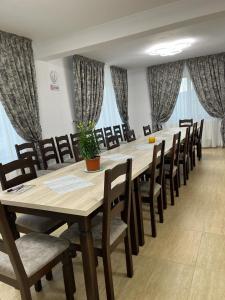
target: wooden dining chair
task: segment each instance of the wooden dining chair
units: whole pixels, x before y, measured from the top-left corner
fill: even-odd
[[[146,125],[148,126],[143,126],[144,137],[145,136],[152,134],[151,133],[151,129],[150,125]]]
[[[179,122],[179,127],[189,127],[193,125],[193,119],[180,119]]]
[[[120,125],[115,125],[114,127],[113,125],[114,135],[116,135],[119,141],[122,142],[124,141]]]
[[[98,144],[100,149],[106,147],[105,137],[104,136],[103,129],[101,128],[97,129],[95,129],[94,132],[95,138]]]
[[[180,146],[181,132],[173,135],[173,143],[171,152],[169,158],[169,162],[166,158],[165,161],[164,167],[165,175],[165,179],[170,181],[170,185],[171,205],[175,205],[174,196],[174,188],[176,191],[176,196],[179,197],[179,160]]]
[[[197,138],[197,128],[198,124],[196,121],[193,125],[192,131],[190,135],[189,153],[190,159],[191,170],[193,170],[193,169],[196,165],[196,158],[195,160],[196,152],[196,146],[195,142]]]
[[[127,141],[127,134],[129,130],[129,128],[128,124],[122,124],[122,128],[124,140]]]
[[[199,161],[201,160],[202,156],[202,139],[203,129],[204,123],[204,119],[202,119],[200,123],[200,126],[197,131],[197,135],[196,137],[195,144],[197,148],[197,156]]]
[[[112,128],[109,126],[110,127],[105,127],[104,129],[105,139],[111,137],[113,134]]]
[[[18,159],[23,159],[30,158],[31,156],[34,165],[36,169],[37,177],[39,177],[50,173],[52,171],[48,170],[43,170],[41,169],[41,165],[37,152],[35,145],[33,142],[27,142],[19,145],[17,144],[16,143],[15,147]]]
[[[75,163],[75,162],[72,151],[69,140],[68,135],[64,135],[64,136],[55,137],[56,142],[60,159],[62,163],[66,163],[71,164]]]
[[[74,153],[75,161],[78,162],[83,160],[83,158],[80,151],[79,141],[80,135],[79,133],[74,133],[76,134],[70,134],[71,141],[72,145],[73,153]]]
[[[179,159],[179,164],[183,166],[183,177],[184,185],[186,185],[186,181],[188,180],[189,176],[189,153],[190,135],[190,127],[187,127],[186,129],[185,140],[180,150]]]
[[[109,150],[119,147],[120,145],[119,141],[116,135],[113,135],[109,137],[106,137],[106,144],[107,150]]]
[[[12,162],[5,164],[4,165],[0,163],[0,181],[2,190],[6,190],[14,188],[33,179],[37,178],[36,171],[31,157],[24,159],[16,160]],[[17,233],[16,234],[19,239],[19,232],[24,233],[36,232],[41,233],[49,234],[51,233],[66,223],[61,220],[57,220],[46,217],[39,216],[28,214],[19,214],[18,216],[14,215]],[[37,292],[41,290],[41,283],[39,282],[35,287]],[[50,274],[47,277],[48,281],[52,279],[52,274]],[[14,176],[11,175],[14,174]]]
[[[60,163],[53,137],[48,139],[44,139],[39,141],[39,146],[41,154],[44,167],[44,169],[55,170],[68,166],[68,164],[66,163]],[[52,162],[54,161],[55,163],[53,164]]]
[[[126,257],[127,275],[129,277],[133,277],[133,266],[131,250],[130,227],[131,196],[131,182],[132,160],[128,159],[126,163],[120,164],[109,170],[105,171],[104,191],[103,208],[103,213],[100,213],[93,218],[92,223],[92,233],[95,252],[96,255],[103,258],[103,262],[107,297],[108,300],[115,300],[113,285],[111,261],[111,254],[120,242],[124,240]],[[74,245],[77,251],[81,251],[78,224],[74,224],[61,235],[62,238],[67,239]],[[123,178],[119,182],[118,181],[119,178]]]
[[[163,203],[162,186],[163,182],[164,162],[165,141],[164,140],[159,144],[154,146],[153,152],[152,163],[150,164],[148,172],[149,176],[147,181],[140,181],[140,192],[141,198],[145,200],[145,203],[150,203],[150,214],[151,226],[152,236],[155,237],[157,236],[155,216],[155,210],[154,205],[156,200],[157,202],[160,223],[163,223]]]
[[[126,139],[128,143],[136,140],[136,138],[134,130],[131,130],[127,131],[127,134]]]
[[[66,298],[68,300],[74,300],[75,285],[72,261],[70,256],[69,247],[70,246],[68,241],[55,237],[46,235],[41,233],[30,233],[19,238],[15,242],[13,235],[8,219],[8,213],[3,205],[0,202],[0,231],[2,238],[0,241],[0,281],[13,287],[20,290],[21,300],[32,300],[30,287],[36,284],[36,282],[40,281],[42,277],[50,272],[52,268],[61,262],[63,265],[63,270]]]

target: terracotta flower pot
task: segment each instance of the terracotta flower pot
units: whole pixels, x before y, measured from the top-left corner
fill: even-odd
[[[100,170],[100,156],[96,156],[95,158],[91,159],[86,159],[86,167],[87,171],[96,171]]]

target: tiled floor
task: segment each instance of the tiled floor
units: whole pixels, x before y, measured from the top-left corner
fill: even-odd
[[[225,149],[205,149],[203,155],[203,159],[191,174],[187,186],[181,186],[180,197],[176,199],[175,207],[169,206],[165,213],[165,224],[157,224],[158,236],[155,240],[150,235],[150,230],[147,207],[144,208],[145,236],[146,241],[145,246],[140,249],[140,253],[137,257],[133,257],[134,263],[134,276],[131,280],[126,277],[125,259],[122,245],[112,256],[113,276],[116,299],[121,300],[176,300],[197,299],[206,300],[213,299],[218,300],[225,299]],[[61,268],[54,269],[54,281],[50,282],[43,281],[43,291],[37,295],[32,288],[33,299],[40,300],[51,299],[58,300],[65,299]],[[74,267],[77,288],[76,299],[86,299],[80,254],[74,261]],[[21,299],[17,290],[0,283],[0,300],[14,300]],[[106,299],[102,263],[99,258],[98,276],[100,299]]]

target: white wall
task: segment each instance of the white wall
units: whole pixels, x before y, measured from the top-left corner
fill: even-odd
[[[52,61],[35,61],[36,66],[37,80],[39,101],[40,117],[41,124],[42,128],[43,138],[53,137],[59,135],[69,134],[74,131],[74,127],[73,123],[74,117],[73,100],[72,77],[72,63],[71,58],[65,58]],[[59,91],[55,91],[50,89],[50,73],[52,70],[57,72],[58,78]]]
[[[137,136],[143,136],[143,126],[146,125],[151,124],[151,110],[149,98],[149,93],[147,83],[146,68],[142,68],[140,69],[133,69],[128,71],[128,106],[129,120],[130,126],[134,129]]]

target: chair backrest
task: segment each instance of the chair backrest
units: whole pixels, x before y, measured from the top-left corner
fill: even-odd
[[[120,164],[111,169],[105,171],[104,191],[103,212],[103,219],[102,246],[107,247],[110,242],[110,238],[111,220],[116,217],[120,217],[127,224],[129,229],[130,223],[131,196],[131,188],[132,166],[132,159],[128,159],[126,163]],[[122,181],[117,182],[119,179]]]
[[[55,160],[57,164],[58,162],[59,164],[59,160],[54,141],[53,137],[48,139],[40,140],[39,142],[39,146],[41,154],[44,167],[46,170],[48,167],[48,162],[51,160]]]
[[[178,132],[180,133],[174,134],[173,139],[173,143],[171,152],[170,167],[170,171],[172,175],[174,167],[174,166],[178,166],[179,162],[180,145],[181,133],[182,132]]]
[[[190,127],[187,127],[186,130],[184,145],[183,151],[184,155],[184,157],[188,155],[189,151],[190,137]]]
[[[4,272],[4,274],[0,274],[1,280],[1,281],[6,282],[5,283],[15,287],[20,288],[24,285],[27,284],[28,278],[26,273],[20,256],[18,252],[10,225],[8,221],[6,208],[0,203],[0,233],[2,237],[2,239],[0,239],[0,252],[7,254],[12,265],[15,275],[15,279],[7,276]]]
[[[151,133],[151,129],[150,125],[146,125],[148,126],[143,126],[144,137],[145,136],[152,134]]]
[[[131,142],[136,140],[136,138],[134,130],[128,130],[126,138],[127,138],[127,142]]]
[[[110,127],[105,127],[104,129],[105,139],[112,136],[113,134],[112,128],[109,126]]]
[[[193,125],[191,134],[190,135],[190,149],[191,151],[192,147],[194,147],[196,139],[198,138],[198,130],[197,126],[198,128],[198,124],[196,121]]]
[[[120,125],[115,125],[114,127],[113,125],[114,135],[116,135],[118,139],[118,140],[123,141],[123,137]]]
[[[31,157],[29,157],[30,158],[16,160],[9,163],[5,164],[4,165],[0,163],[0,180],[2,188],[2,190],[5,190],[21,184],[31,180],[37,178],[36,171]]]
[[[69,140],[68,135],[64,135],[64,136],[55,137],[56,142],[60,159],[63,164],[65,160],[65,156],[72,158],[73,158],[73,155]]]
[[[84,160],[83,159],[82,155],[81,157],[79,142],[80,134],[78,133],[74,133],[76,134],[70,134],[72,146],[73,151],[75,160],[77,162]]]
[[[160,144],[154,145],[153,151],[152,162],[149,167],[151,176],[149,184],[150,198],[152,202],[153,196],[154,198],[154,193],[156,181],[156,178],[159,184],[162,185],[163,172],[164,164],[164,157],[165,145],[165,141],[163,140]],[[156,169],[160,170],[158,171],[160,172],[156,172]]]
[[[183,119],[179,120],[179,127],[188,127],[189,125],[189,127],[193,125],[193,119]]]
[[[106,137],[106,146],[108,150],[110,150],[116,148],[120,146],[120,144],[118,140],[117,136],[113,135],[109,137]]]
[[[94,132],[95,138],[100,148],[101,148],[101,146],[102,144],[104,148],[106,145],[104,136],[103,129],[101,128],[97,129],[95,129]]]
[[[202,139],[203,129],[204,123],[204,119],[202,119],[200,123],[200,126],[198,132],[198,140],[200,143]]]
[[[23,159],[31,157],[35,166],[37,166],[38,170],[42,169],[41,168],[40,161],[39,162],[37,151],[33,142],[26,142],[28,143],[19,144],[21,145],[16,144],[15,147],[18,159]]]
[[[122,129],[125,142],[127,139],[127,134],[129,130],[129,128],[127,124],[122,124]]]

